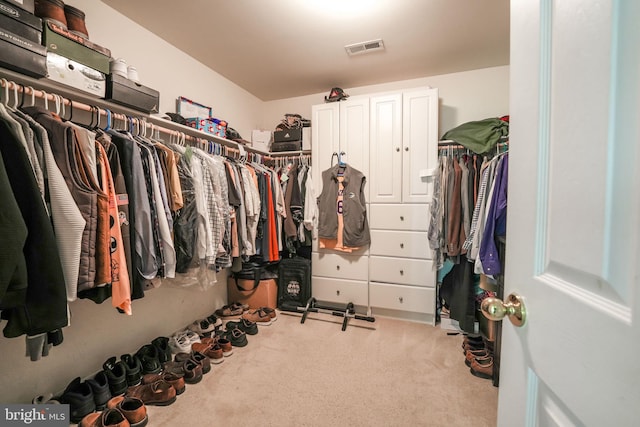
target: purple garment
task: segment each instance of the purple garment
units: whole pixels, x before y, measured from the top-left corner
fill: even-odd
[[[494,182],[494,192],[489,209],[479,252],[479,255],[485,275],[495,275],[502,272],[502,267],[495,241],[496,237],[506,235],[507,194],[508,178],[508,153],[503,156],[498,166]]]

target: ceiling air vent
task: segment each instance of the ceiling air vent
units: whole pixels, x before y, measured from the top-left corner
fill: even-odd
[[[384,50],[384,45],[382,39],[375,40],[364,42],[356,43],[349,45],[345,46],[348,55],[354,55],[372,52],[375,51]]]

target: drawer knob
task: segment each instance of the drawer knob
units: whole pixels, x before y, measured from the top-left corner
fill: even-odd
[[[340,266],[338,264],[336,267],[337,270],[340,270]]]
[[[404,244],[402,242],[400,245],[400,248],[404,248]]]
[[[400,275],[403,275],[404,274],[404,270],[400,270]]]
[[[399,297],[399,302],[402,303],[403,303],[403,297]]]
[[[400,148],[398,146],[396,149],[397,152],[400,152]]]
[[[340,294],[340,290],[337,290],[336,293],[337,296],[341,295]]]
[[[409,147],[405,147],[405,151],[408,152],[409,151]]]
[[[404,216],[400,216],[400,220],[403,221],[404,221]]]

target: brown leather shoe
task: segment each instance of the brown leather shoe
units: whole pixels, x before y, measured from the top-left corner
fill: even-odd
[[[44,20],[51,21],[67,29],[67,22],[64,9],[65,5],[62,0],[35,0],[34,10],[34,14]]]
[[[162,380],[160,380],[150,384],[143,384],[136,386],[130,387],[125,394],[126,397],[134,397],[140,399],[147,405],[167,406],[175,402],[176,398],[176,391],[172,385]]]
[[[223,350],[217,343],[213,344],[206,344],[201,342],[192,344],[192,351],[199,352],[205,355],[210,358],[211,363],[217,364],[223,362],[224,360]]]
[[[190,359],[201,365],[203,374],[206,374],[211,371],[211,363],[209,357],[200,352],[193,351],[190,353],[186,353],[182,352],[175,355],[174,361],[178,362],[182,362]]]
[[[270,315],[265,311],[261,309],[257,309],[255,310],[250,310],[242,314],[242,318],[256,323],[261,326],[271,325],[272,319]]]
[[[78,9],[74,7],[69,5],[64,5],[64,13],[66,18],[68,30],[84,38],[89,39],[89,37],[85,22],[85,13]]]
[[[116,409],[105,409],[104,411],[91,413],[85,416],[78,425],[80,427],[130,427],[130,424],[122,412]]]
[[[475,359],[485,359],[492,356],[486,349],[482,349],[480,350],[468,350],[465,354],[465,364],[470,367],[471,366],[471,362]]]
[[[493,357],[490,356],[485,359],[472,359],[470,367],[470,372],[475,376],[486,379],[493,379]]]
[[[164,367],[165,372],[170,372],[178,375],[182,374],[186,383],[191,384],[195,384],[201,381],[203,375],[202,366],[198,363],[192,359],[188,359],[182,362],[165,362]]]
[[[227,357],[233,354],[233,347],[230,341],[217,335],[213,337],[207,337],[202,339],[201,342],[206,344],[210,344],[214,345],[217,344],[221,347],[224,357]]]
[[[168,372],[163,372],[159,374],[147,374],[143,376],[142,380],[142,384],[150,384],[155,382],[159,380],[162,380],[172,385],[176,391],[176,395],[180,395],[185,391],[186,387],[184,378],[183,374],[179,374]]]
[[[142,400],[132,397],[118,396],[109,400],[106,408],[119,410],[125,417],[129,423],[131,427],[144,427],[148,422],[147,410]]]

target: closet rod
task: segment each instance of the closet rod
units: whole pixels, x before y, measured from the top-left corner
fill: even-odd
[[[141,118],[131,116],[108,109],[111,115],[114,120],[121,120],[127,124],[135,122],[135,124],[138,128],[142,125],[152,131],[158,131],[166,134],[171,138],[181,139],[193,142],[202,148],[206,151],[209,142],[223,146],[228,150],[235,154],[240,154],[239,144],[232,141],[210,138],[193,136],[177,130],[173,130],[146,120],[153,117],[141,115]],[[6,93],[23,93],[23,96],[31,96],[39,99],[43,99],[45,103],[52,102],[60,102],[65,108],[68,107],[91,113],[97,112],[106,119],[108,115],[107,109],[72,100],[68,98],[55,93],[37,89],[28,84],[20,84],[2,77],[0,80],[0,87],[7,90],[3,94],[3,98]],[[242,146],[247,151],[260,156],[267,161],[272,158],[260,151]],[[4,103],[9,103],[7,98]]]

